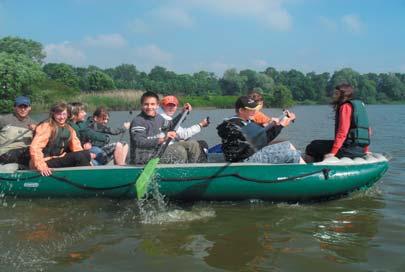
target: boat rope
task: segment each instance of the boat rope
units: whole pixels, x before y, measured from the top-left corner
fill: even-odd
[[[329,175],[330,169],[324,167],[323,169],[311,172],[289,177],[284,177],[278,178],[274,180],[264,180],[241,176],[239,173],[221,174],[216,174],[208,176],[187,177],[181,178],[180,177],[166,178],[160,177],[158,181],[165,182],[185,182],[203,180],[211,180],[215,178],[233,177],[237,178],[241,180],[253,182],[258,183],[281,183],[287,181],[296,180],[305,177],[314,175],[320,173],[324,175],[325,180],[329,179]],[[61,176],[52,175],[48,176],[54,179],[84,190],[99,191],[105,191],[123,188],[133,186],[134,182],[114,186],[106,187],[96,187],[78,183]],[[43,177],[40,175],[33,175],[33,176],[21,178],[12,178],[0,177],[0,181],[23,181],[35,179]]]
[[[231,177],[235,177],[242,180],[247,181],[258,183],[279,183],[287,181],[296,180],[305,177],[314,175],[319,173],[323,174],[325,180],[329,180],[329,175],[330,169],[324,167],[323,169],[315,171],[294,176],[288,177],[282,177],[272,180],[268,180],[258,179],[247,177],[242,176],[238,173],[222,174],[208,176],[192,177],[187,177],[179,178],[181,177],[166,178],[160,177],[159,180],[163,182],[183,182],[203,180],[211,180],[215,178]]]
[[[97,187],[91,186],[84,184],[80,184],[72,181],[64,177],[56,176],[57,175],[52,175],[48,177],[50,177],[54,179],[68,184],[78,188],[81,189],[95,191],[104,191],[118,189],[126,187],[128,187],[134,184],[134,182],[119,185],[115,186],[105,187]],[[32,176],[23,178],[10,178],[0,177],[1,182],[2,181],[24,181],[38,178],[43,177],[40,175],[36,175]]]

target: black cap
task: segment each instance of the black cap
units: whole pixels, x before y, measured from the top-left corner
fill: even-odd
[[[247,96],[242,96],[238,98],[235,104],[235,108],[237,109],[244,108],[250,110],[256,110],[258,107],[260,105],[251,98]]]

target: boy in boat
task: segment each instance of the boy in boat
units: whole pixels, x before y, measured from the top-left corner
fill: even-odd
[[[248,162],[271,163],[277,164],[280,163],[304,163],[300,153],[294,147],[290,142],[283,142],[271,145],[267,145],[281,132],[282,128],[288,126],[295,118],[295,113],[289,112],[278,124],[273,124],[269,127],[263,128],[257,125],[252,119],[259,107],[257,102],[247,96],[240,96],[235,103],[235,109],[236,115],[223,121],[217,128],[218,134],[221,138],[223,152],[226,160],[230,162],[239,162],[243,161]],[[259,147],[252,141],[248,141],[246,133],[249,131],[243,129],[249,127],[261,130],[256,134],[263,134],[265,142]]]
[[[191,140],[190,138],[200,132],[202,128],[206,127],[210,124],[207,119],[202,119],[199,123],[187,128],[184,128],[180,126],[176,132],[176,138],[172,141],[171,141],[169,146],[165,151],[168,156],[173,158],[180,163],[207,162],[207,157],[205,149],[208,145],[205,141],[201,141]],[[173,117],[177,110],[179,102],[175,96],[166,96],[161,100],[158,112],[164,119],[171,121]],[[191,105],[187,102],[184,106],[184,110],[192,111]]]
[[[68,104],[68,117],[69,119],[68,124],[75,130],[76,134],[80,141],[82,145],[83,149],[88,150],[93,154],[95,154],[95,159],[92,160],[92,165],[98,165],[107,163],[107,154],[99,147],[92,145],[90,139],[98,141],[102,141],[106,140],[108,136],[104,134],[96,132],[88,127],[85,121],[86,113],[84,104],[80,102],[73,102]]]
[[[102,161],[98,160],[99,164],[106,164],[114,158],[114,165],[126,165],[126,159],[128,151],[128,143],[120,141],[118,142],[110,142],[110,135],[119,135],[125,133],[129,129],[130,123],[128,122],[124,122],[122,128],[113,129],[107,126],[109,119],[109,114],[107,110],[103,107],[98,107],[93,114],[93,118],[88,118],[86,124],[89,128],[93,130],[93,135],[98,135],[98,137],[90,136],[90,141],[92,145],[101,148],[106,155],[108,159]]]
[[[248,96],[255,101],[258,105],[256,112],[252,118],[252,121],[264,127],[268,126],[271,122],[275,122],[277,125],[279,121],[279,118],[272,117],[268,116],[262,112],[262,111],[264,104],[264,100],[263,96],[260,92],[256,91],[252,90],[254,91],[249,92]]]
[[[176,132],[172,130],[174,126],[173,125],[180,116],[176,117],[175,120],[165,120],[160,114],[156,113],[159,106],[159,98],[156,93],[148,91],[143,94],[141,98],[141,113],[135,117],[131,123],[130,130],[130,164],[145,164],[156,155],[160,146],[169,139],[174,139],[176,136]],[[177,163],[165,154],[161,158],[160,162],[165,163]]]
[[[0,164],[17,163],[23,168],[28,166],[30,158],[29,153],[29,146],[32,140],[32,132],[36,129],[35,121],[32,120],[29,115],[31,111],[31,102],[29,98],[24,96],[20,96],[15,99],[13,113],[5,115],[0,117]]]

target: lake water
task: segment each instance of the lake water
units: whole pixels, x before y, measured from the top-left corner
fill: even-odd
[[[105,199],[24,199],[0,198],[0,271],[329,271],[405,271],[405,152],[404,105],[368,105],[369,116],[373,129],[373,135],[371,149],[376,152],[384,152],[391,157],[390,168],[380,182],[367,191],[354,193],[342,199],[312,204],[289,204],[254,201],[238,202],[202,202],[187,204],[170,203],[166,204],[160,199],[140,204],[133,200],[118,201]],[[279,139],[289,139],[302,151],[312,138],[327,139],[333,137],[333,116],[328,106],[301,106],[293,108],[297,116],[296,122],[282,132]],[[184,126],[190,125],[209,115],[213,124],[197,136],[212,145],[218,142],[215,127],[224,117],[234,114],[232,110],[193,110]],[[127,119],[132,119],[136,112],[131,116],[126,112],[113,112],[111,117],[112,123],[118,125]],[[268,112],[277,117],[281,112],[280,108]],[[36,115],[37,120],[41,119],[44,115]]]

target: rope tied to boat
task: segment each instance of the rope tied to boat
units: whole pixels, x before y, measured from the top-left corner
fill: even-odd
[[[160,177],[158,181],[167,182],[185,182],[203,180],[211,180],[215,178],[233,177],[237,178],[241,180],[253,182],[258,183],[279,183],[287,181],[295,180],[309,176],[321,173],[323,174],[325,180],[328,180],[331,169],[327,168],[323,168],[323,169],[315,171],[294,176],[287,177],[283,177],[272,180],[264,180],[241,176],[239,173],[219,174],[215,174],[210,176],[190,177],[185,177],[181,178],[179,177],[168,178]]]
[[[209,181],[215,178],[234,177],[244,181],[247,181],[257,183],[280,183],[288,181],[297,180],[306,177],[321,173],[323,174],[325,180],[328,180],[331,169],[323,168],[323,169],[315,171],[294,176],[286,177],[282,177],[272,180],[264,180],[241,176],[239,173],[220,174],[216,174],[208,176],[190,177],[186,177],[182,178],[178,177],[172,178],[166,178],[160,177],[158,181],[165,182],[187,182],[194,181],[205,180]],[[105,191],[124,188],[126,187],[129,189],[135,182],[128,183],[114,186],[104,187],[96,187],[78,183],[61,176],[52,175],[48,176],[58,181],[66,183],[80,189],[94,191]],[[0,177],[1,181],[22,181],[30,180],[43,177],[40,175],[34,175],[29,177],[19,178],[12,178]]]
[[[60,181],[81,189],[95,191],[105,191],[123,188],[131,186],[136,182],[132,182],[115,186],[103,187],[96,187],[78,183],[70,180],[64,177],[53,175],[48,176],[58,181]],[[1,182],[2,181],[19,181],[23,182],[29,180],[40,178],[43,176],[39,175],[33,175],[33,176],[21,178],[10,178],[0,177]]]

